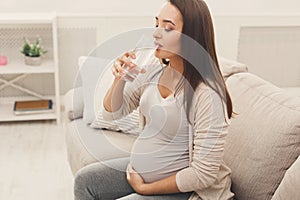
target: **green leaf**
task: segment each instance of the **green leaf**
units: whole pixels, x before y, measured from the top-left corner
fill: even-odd
[[[34,57],[38,57],[48,52],[44,50],[43,49],[40,44],[41,40],[41,38],[37,38],[35,43],[34,44],[30,43],[30,41],[26,38],[24,36],[24,44],[22,49],[21,52],[22,53],[26,56]]]

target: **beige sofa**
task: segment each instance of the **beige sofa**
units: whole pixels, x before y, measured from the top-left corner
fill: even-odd
[[[255,200],[270,199],[295,200],[300,198],[300,98],[296,95],[292,95],[260,78],[244,70],[237,72],[231,69],[232,73],[227,73],[226,82],[228,89],[233,101],[234,110],[238,115],[232,118],[228,136],[226,142],[226,147],[224,159],[232,170],[232,190],[235,194],[235,198],[239,200]],[[93,129],[86,124],[82,118],[84,104],[81,94],[74,91],[82,90],[81,85],[70,91],[65,95],[66,111],[66,142],[70,167],[74,175],[81,168],[91,163],[114,158],[129,156],[131,147],[135,140],[136,136],[114,131]]]

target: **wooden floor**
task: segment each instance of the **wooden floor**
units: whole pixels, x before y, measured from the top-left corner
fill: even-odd
[[[57,125],[55,121],[37,121],[33,122],[26,122],[0,123],[0,200],[73,200],[73,178],[67,162],[66,151],[64,136],[64,124]]]

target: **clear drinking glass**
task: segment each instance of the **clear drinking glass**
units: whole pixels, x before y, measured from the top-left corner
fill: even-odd
[[[149,62],[154,53],[156,49],[157,48],[155,44],[154,45],[153,37],[147,37],[144,35],[142,35],[142,36],[138,41],[133,51],[135,53],[136,57],[135,59],[129,58],[131,61],[137,65],[136,67],[130,70],[128,70],[124,67],[124,63],[122,67],[125,72],[126,72],[123,78],[125,81],[129,81],[131,82],[136,78],[143,68],[145,68],[148,64],[149,66]]]

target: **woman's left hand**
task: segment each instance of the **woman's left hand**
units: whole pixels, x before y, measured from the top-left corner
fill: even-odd
[[[128,182],[135,191],[140,194],[144,195],[148,195],[167,194],[178,193],[180,192],[177,186],[176,181],[176,173],[166,178],[153,182],[149,183],[145,183],[143,179],[133,168],[131,164],[128,164],[126,171],[127,179]]]
[[[127,179],[128,182],[134,190],[138,193],[143,194],[143,187],[145,184],[143,179],[133,168],[131,164],[128,164],[126,171]]]

